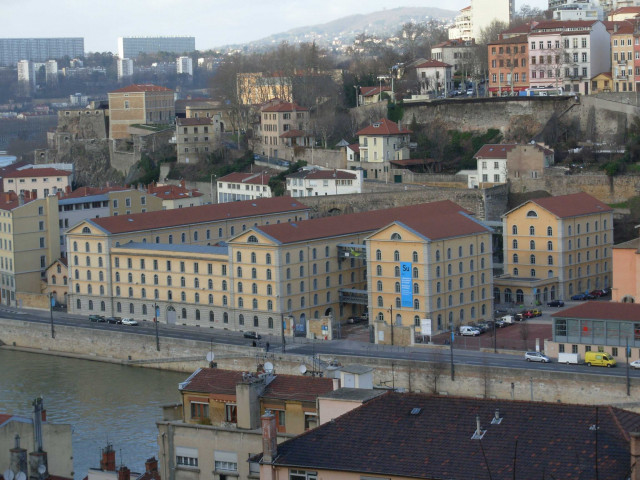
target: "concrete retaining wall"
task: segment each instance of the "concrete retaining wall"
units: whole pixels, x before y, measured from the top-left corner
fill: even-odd
[[[637,401],[640,396],[640,379],[631,378],[631,395],[627,397],[625,378],[601,375],[591,370],[587,373],[564,373],[541,370],[522,370],[517,368],[522,358],[513,357],[514,368],[455,365],[455,381],[451,380],[449,351],[434,347],[430,362],[377,358],[361,356],[320,356],[322,361],[337,360],[343,365],[360,364],[374,368],[374,385],[420,392],[435,392],[451,395],[588,404],[615,404],[640,411]],[[156,352],[155,337],[129,334],[106,330],[56,326],[56,339],[51,338],[49,325],[0,318],[0,340],[9,348],[15,347],[92,359],[124,363],[130,360],[175,358],[175,362],[150,363],[145,366],[188,372],[207,365],[205,357],[210,348],[209,342],[180,339],[161,339],[161,350]],[[213,349],[218,368],[241,370],[252,370],[267,359],[259,354],[262,350],[249,347],[214,344]],[[309,357],[292,354],[269,353],[268,360],[273,362],[278,373],[298,374],[298,368],[303,362],[309,369],[313,366]],[[381,350],[379,345],[353,343],[353,349],[361,354]],[[392,350],[410,358],[411,349],[397,347]],[[179,361],[187,357],[201,358],[201,360]]]

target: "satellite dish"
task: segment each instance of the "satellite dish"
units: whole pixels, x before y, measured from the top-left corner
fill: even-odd
[[[209,362],[212,362],[214,360],[215,356],[213,352],[208,352],[206,356],[206,360]]]
[[[13,480],[15,476],[14,472],[10,469],[7,469],[3,474],[5,480]]]
[[[302,375],[304,375],[307,371],[307,367],[303,364],[299,366],[299,370]]]
[[[38,471],[40,474],[44,474],[46,472],[46,468],[45,465],[42,464],[38,466]]]
[[[274,367],[272,363],[270,362],[266,362],[264,365],[264,369],[265,373],[269,373],[267,374],[273,373]]]
[[[23,472],[18,472],[18,473],[15,478],[15,480],[26,480],[26,474]]]

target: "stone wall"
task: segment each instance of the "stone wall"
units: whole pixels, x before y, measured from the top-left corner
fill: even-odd
[[[535,369],[519,370],[518,365],[523,364],[522,357],[513,355],[513,368],[466,365],[459,365],[454,349],[454,380],[451,379],[450,352],[448,348],[427,346],[419,347],[430,351],[429,362],[406,359],[393,359],[366,356],[385,347],[372,344],[354,344],[353,348],[358,350],[358,355],[319,355],[321,362],[338,361],[341,365],[360,364],[374,369],[374,385],[389,388],[401,388],[411,391],[477,397],[589,404],[607,404],[640,409],[636,400],[640,395],[640,379],[631,376],[630,397],[626,393],[625,377],[621,376],[600,375],[594,370],[583,373],[577,367],[575,372],[566,373]],[[0,319],[0,344],[4,343],[7,348],[18,348],[126,364],[131,360],[149,360],[138,365],[186,372],[184,376],[207,364],[205,357],[211,348],[209,341],[198,341],[175,338],[160,340],[161,350],[156,352],[154,335],[135,335],[108,330],[78,328],[56,325],[56,339],[50,338],[50,325],[16,320]],[[216,343],[215,333],[212,329],[215,358],[218,368],[247,371],[254,371],[258,363],[268,360],[274,363],[277,373],[299,374],[299,366],[305,363],[309,369],[313,367],[310,356],[276,352],[261,355],[262,349]],[[394,352],[410,359],[412,349],[402,347],[386,348],[386,352]]]
[[[606,203],[616,203],[625,201],[634,196],[640,195],[640,176],[630,175],[611,177],[604,174],[595,173],[591,174],[553,176],[547,176],[538,179],[524,178],[511,180],[510,188],[512,193],[523,193],[543,190],[554,196],[581,192],[585,192]]]
[[[58,111],[57,126],[57,132],[61,133],[64,132],[70,134],[74,140],[85,139],[104,139],[108,138],[108,119],[106,115],[106,110],[78,109]]]
[[[450,200],[474,213],[479,220],[499,220],[501,215],[507,211],[508,194],[506,185],[501,185],[484,190],[470,189],[442,188],[426,186],[414,186],[365,182],[367,192],[362,194],[330,196],[306,197],[299,199],[306,205],[312,208],[312,217],[362,212],[443,200]]]
[[[42,310],[50,310],[50,300],[48,294],[42,294],[23,292],[16,292],[16,300],[18,305],[25,308],[30,308]]]

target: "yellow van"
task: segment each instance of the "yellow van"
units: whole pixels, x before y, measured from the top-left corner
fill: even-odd
[[[597,352],[591,351],[585,353],[584,362],[589,366],[601,366],[612,367],[616,365],[616,361],[610,354],[603,352]]]

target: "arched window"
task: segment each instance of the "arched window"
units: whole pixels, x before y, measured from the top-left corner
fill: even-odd
[[[102,257],[98,257],[98,265],[99,267],[103,267],[103,259]]]
[[[400,261],[400,256],[399,251],[395,250],[397,251],[394,251],[394,261]]]
[[[438,250],[436,250],[435,255],[436,261],[440,261],[440,251]]]
[[[534,265],[536,262],[536,260],[535,255],[530,255],[530,264]]]
[[[526,216],[528,217],[537,218],[538,216],[536,212],[532,210],[528,211]]]
[[[448,305],[450,308],[453,304],[452,297],[453,299],[452,295],[449,295],[448,298]]]
[[[451,291],[452,289],[452,280],[450,279],[447,281],[448,291]]]
[[[448,275],[452,275],[452,264],[448,264],[447,267],[447,273]]]
[[[383,300],[382,296],[378,296],[377,299],[377,306],[379,307],[383,307]]]
[[[116,305],[116,311],[119,313],[123,312],[122,311],[122,307],[120,302],[117,302]]]
[[[516,235],[518,234],[518,230],[517,225],[513,225],[512,228],[512,234]]]
[[[568,227],[568,235],[572,235],[572,227],[570,224]]]
[[[532,240],[530,242],[530,250],[535,250],[535,242],[536,241]]]
[[[531,278],[535,278],[536,276],[536,271],[535,269],[531,269],[530,272],[530,276]]]
[[[447,259],[450,260],[451,258],[451,248],[448,248],[447,251]]]
[[[413,261],[415,263],[419,262],[418,261],[418,254],[415,250],[412,255]]]
[[[117,297],[121,296],[121,290],[119,286],[116,286],[116,296],[119,296]]]
[[[480,264],[481,269],[484,269],[485,267],[485,258],[481,258],[481,266]]]
[[[535,228],[534,226],[530,226],[529,229],[529,234],[533,236],[534,234],[535,236]]]
[[[254,263],[254,265],[257,261],[257,256],[255,252],[252,252],[251,255],[251,263]]]
[[[397,233],[394,233],[391,235],[391,239],[394,240],[400,240],[402,239],[401,235]]]
[[[168,243],[171,244],[173,243],[173,235],[170,234],[168,237]]]
[[[400,277],[400,268],[399,266],[395,266],[394,269],[394,273],[395,277]]]
[[[169,276],[167,276],[167,284],[168,286],[172,286],[172,278],[169,274]]]
[[[134,304],[132,303],[130,303],[129,306],[129,312],[130,314],[134,314],[135,312]]]
[[[305,251],[301,250],[299,252],[299,260],[300,262],[304,261],[304,252]]]
[[[464,288],[464,279],[465,278],[461,277],[459,279],[459,287],[460,289]]]
[[[181,317],[182,319],[186,319],[187,317],[187,313],[186,308],[182,308],[181,313]]]
[[[513,249],[517,249],[518,247],[518,240],[516,239],[515,238],[512,242],[512,247]]]
[[[395,282],[395,290],[393,290],[397,293],[400,293],[401,289],[400,291],[400,282]]]
[[[159,283],[159,278],[157,274],[154,274],[153,281],[154,285],[158,285]]]
[[[127,278],[128,283],[132,283],[133,281],[133,277],[132,273],[128,273]]]
[[[419,299],[414,299],[414,308],[415,310],[419,310],[420,308],[420,303]]]
[[[438,297],[436,303],[438,309],[442,308],[442,304],[441,299],[442,298]]]
[[[413,278],[418,278],[419,276],[419,272],[417,267],[414,267],[413,270]]]
[[[550,254],[548,257],[548,265],[553,265],[553,258]]]
[[[94,301],[90,300],[88,302],[88,308],[89,310],[93,310],[93,302]]]
[[[258,240],[256,236],[254,235],[250,235],[247,240],[249,244],[250,243],[258,243]]]
[[[236,254],[236,260],[237,262],[241,262],[242,260],[242,254],[239,250]]]
[[[436,277],[439,278],[440,278],[441,274],[441,270],[440,266],[437,266],[436,269]]]
[[[128,296],[129,298],[133,297],[133,289],[134,288],[130,287],[128,289]]]
[[[553,230],[551,226],[547,227],[547,234],[548,236],[552,236],[553,234]]]
[[[91,281],[89,280],[93,279],[90,277],[92,277],[91,272],[89,269],[87,272],[87,280]]]
[[[181,300],[182,302],[186,302],[186,294],[183,290],[181,293]]]
[[[210,322],[214,322],[214,313],[211,309],[209,312],[209,320]]]
[[[105,310],[106,312],[106,305],[104,301],[101,301],[100,304],[100,310],[104,312]]]
[[[244,306],[244,302],[242,297],[239,297],[238,300],[238,306],[239,308],[243,308]]]
[[[419,285],[418,283],[414,283],[413,288],[413,293],[415,294],[419,294]]]
[[[90,247],[89,242],[85,242],[85,252],[89,253],[90,251]]]
[[[181,242],[184,243],[186,242],[186,235],[187,234],[183,233],[181,235]]]
[[[463,249],[462,246],[459,246],[458,249],[458,256],[459,258],[462,257],[463,253]]]
[[[459,273],[463,273],[463,264],[464,263],[460,262],[459,263],[458,267],[459,265],[458,271],[459,269]]]
[[[400,307],[401,309],[401,299],[398,297],[396,297],[395,300],[395,307],[399,309]]]
[[[89,256],[87,256],[86,259],[86,266],[90,266],[91,264],[91,260]]]
[[[513,254],[513,263],[516,264],[520,261],[519,260],[518,254]]]
[[[436,287],[436,292],[439,293],[441,292],[441,282],[437,282]]]
[[[380,281],[378,280],[376,284],[377,286],[377,291],[379,291],[379,292],[383,290],[383,286],[382,281]]]
[[[238,278],[242,278],[242,267],[237,267],[237,276]]]
[[[77,309],[81,309],[81,300],[79,299],[77,299],[76,303],[76,307]]]
[[[100,285],[99,288],[99,292],[102,297],[105,293],[105,290],[103,285]]]

